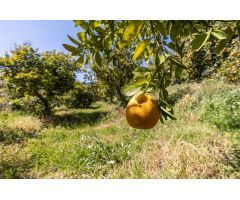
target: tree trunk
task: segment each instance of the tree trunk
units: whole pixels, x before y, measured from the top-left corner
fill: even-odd
[[[125,96],[121,93],[121,88],[117,87],[116,90],[117,95],[120,102],[120,106],[126,107],[125,106],[127,105],[127,101]]]
[[[36,93],[37,98],[38,97],[42,104],[44,108],[42,113],[44,117],[45,116],[50,116],[52,113],[51,109],[48,102],[42,95],[37,92]]]

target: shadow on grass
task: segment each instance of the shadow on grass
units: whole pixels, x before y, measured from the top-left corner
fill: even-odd
[[[32,138],[37,137],[37,136],[36,132],[28,132],[21,130],[16,130],[10,129],[6,128],[8,129],[0,129],[0,143],[7,145],[15,143],[20,143],[29,138]]]
[[[226,155],[225,156],[224,160],[224,164],[231,167],[230,172],[233,173],[240,173],[240,147],[238,145],[234,145],[232,148],[232,150]],[[239,178],[240,178],[240,177],[236,177]]]
[[[55,111],[59,112],[60,111],[65,111],[71,109],[69,110],[74,109],[94,109],[94,110],[99,108],[102,106],[98,105],[91,105],[87,107],[70,108],[63,107],[59,107],[55,108]]]
[[[58,126],[58,125],[66,127],[70,127],[76,125],[83,125],[87,124],[89,125],[93,125],[97,122],[102,118],[108,114],[110,112],[104,112],[97,111],[93,112],[89,112],[91,113],[83,112],[77,112],[69,113],[58,115],[54,115],[51,119],[46,122],[54,126]],[[96,109],[98,108],[93,108]]]
[[[10,161],[9,159],[5,160],[2,158],[0,158],[0,179],[15,179],[32,178],[28,175],[30,175],[31,163],[31,159],[20,159],[14,155],[14,156]]]
[[[177,91],[172,94],[170,94],[168,98],[168,103],[169,101],[170,105],[174,106],[177,102],[183,98],[186,94],[191,93],[191,91],[189,87],[182,89],[178,89]]]

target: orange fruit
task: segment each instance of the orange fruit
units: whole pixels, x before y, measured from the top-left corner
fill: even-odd
[[[154,127],[157,123],[160,117],[160,110],[156,101],[152,96],[144,94],[141,92],[132,97],[132,98],[129,102],[126,108],[126,118],[129,125],[134,128],[143,129],[150,129]]]

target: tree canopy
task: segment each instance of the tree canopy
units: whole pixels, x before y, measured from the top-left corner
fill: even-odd
[[[180,78],[184,70],[188,69],[188,64],[184,58],[188,51],[195,52],[199,51],[207,44],[213,41],[218,55],[222,54],[229,41],[234,37],[239,37],[240,31],[240,21],[200,21],[196,20],[190,21],[177,21],[167,20],[151,21],[103,20],[99,21],[79,20],[75,20],[75,27],[81,27],[81,31],[77,34],[77,38],[69,37],[70,41],[75,45],[64,44],[63,46],[75,56],[78,56],[78,62],[82,65],[92,66],[97,64],[100,71],[104,70],[104,66],[110,69],[115,67],[124,66],[125,63],[129,62],[127,58],[129,57],[135,66],[132,72],[134,77],[126,84],[122,88],[122,93],[127,96],[131,96],[140,91],[158,94],[160,108],[162,113],[162,122],[169,118],[174,119],[172,107],[167,103],[168,93],[166,89],[174,78]],[[120,65],[115,62],[119,61]]]
[[[50,115],[52,106],[58,103],[58,96],[69,90],[73,88],[75,79],[76,63],[70,55],[54,51],[39,53],[37,49],[32,48],[29,44],[23,44],[25,45],[16,46],[16,48],[4,57],[0,58],[0,66],[2,66],[2,71],[4,80],[7,88],[11,96],[12,100],[20,100],[24,98],[32,101],[41,106],[42,108],[40,112],[44,115]]]

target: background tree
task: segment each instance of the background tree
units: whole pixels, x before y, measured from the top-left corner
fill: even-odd
[[[221,64],[221,66],[217,71],[217,76],[222,78],[222,77],[229,82],[239,84],[240,82],[240,46],[238,43],[237,39],[234,39],[233,41],[233,45],[234,46],[230,47],[229,54],[228,58],[223,60]]]
[[[0,109],[5,108],[7,107],[8,101],[8,97],[6,89],[4,86],[5,85],[3,80],[0,78]],[[1,71],[0,74],[1,76]]]
[[[73,87],[75,75],[76,65],[74,61],[71,56],[63,53],[59,53],[54,51],[42,53],[39,53],[37,49],[33,49],[29,44],[23,44],[25,45],[16,46],[16,48],[4,57],[0,58],[0,66],[2,66],[3,75],[6,85],[7,89],[11,96],[14,103],[27,101],[27,104],[22,108],[28,109],[33,108],[34,111],[43,115],[47,116],[51,115],[51,111],[52,107],[58,104],[59,100],[58,96],[69,90]],[[33,107],[24,107],[28,105]]]
[[[198,51],[192,52],[191,46],[191,42],[186,42],[184,48],[185,54],[183,58],[189,69],[185,73],[184,79],[186,80],[199,81],[205,78],[209,78],[217,75],[218,72],[225,62],[233,59],[231,54],[239,49],[238,36],[237,28],[234,21],[209,21],[209,25],[216,29],[221,30],[225,30],[232,37],[227,40],[223,41],[226,45],[225,49],[221,49],[217,44],[218,40],[215,36],[210,36],[211,40],[207,43]],[[231,26],[231,29],[227,28]],[[219,52],[220,49],[223,52]],[[221,38],[218,34],[217,36]],[[224,33],[220,33],[224,35]]]
[[[85,83],[75,82],[74,87],[74,88],[69,91],[64,97],[64,101],[68,108],[86,108],[90,106],[94,100],[94,94],[91,87],[91,83]]]
[[[122,106],[126,104],[126,97],[122,94],[121,89],[124,85],[130,81],[133,76],[132,71],[137,65],[141,63],[140,61],[136,62],[132,62],[132,57],[131,55],[132,49],[128,47],[121,47],[121,51],[119,49],[121,45],[121,40],[114,38],[114,34],[108,32],[102,28],[102,24],[97,21],[89,21],[89,27],[83,23],[78,21],[82,26],[85,31],[83,32],[79,32],[77,36],[79,41],[75,39],[70,36],[68,36],[71,41],[78,46],[78,48],[65,44],[64,43],[64,47],[68,50],[72,52],[72,55],[79,55],[78,61],[82,68],[90,68],[93,72],[95,77],[104,83],[109,89],[109,98],[115,96]],[[110,29],[120,29],[120,27],[114,25],[114,21],[110,21],[111,25],[108,25]],[[90,28],[92,32],[87,32]],[[99,32],[94,32],[95,29]],[[121,23],[118,25],[122,26]]]
[[[112,87],[108,85],[104,82],[96,78],[89,84],[89,88],[92,92],[93,93],[94,101],[103,101],[111,103],[116,103],[115,100],[115,91],[111,89],[113,86]]]
[[[126,95],[122,95],[121,88],[132,79],[133,75],[132,73],[133,69],[137,67],[137,65],[132,62],[131,58],[128,53],[124,58],[126,59],[122,60],[116,55],[114,55],[115,57],[114,64],[113,66],[109,66],[107,62],[103,59],[101,66],[96,63],[91,63],[90,67],[93,71],[96,78],[104,83],[108,88],[109,98],[110,96],[111,101],[113,101],[113,97],[116,97],[118,102],[122,105],[126,105],[127,100],[125,96]]]

